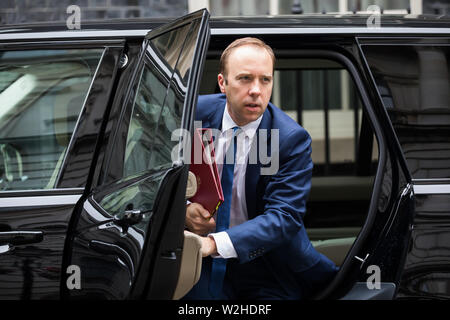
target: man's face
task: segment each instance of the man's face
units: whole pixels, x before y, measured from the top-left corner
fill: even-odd
[[[228,112],[237,125],[243,126],[259,118],[264,112],[267,107],[271,96],[273,84],[273,62],[268,52],[263,48],[252,45],[245,45],[235,49],[231,52],[225,65],[226,75],[218,74],[218,81],[221,92],[226,94],[228,106]]]

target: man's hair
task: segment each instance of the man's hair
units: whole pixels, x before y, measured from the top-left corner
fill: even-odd
[[[226,65],[229,56],[233,50],[239,47],[246,45],[250,45],[265,49],[271,57],[273,64],[273,68],[275,65],[275,56],[273,51],[271,47],[261,40],[257,38],[249,37],[244,37],[246,38],[241,38],[234,41],[230,44],[228,46],[223,52],[220,59],[220,72],[226,77]]]

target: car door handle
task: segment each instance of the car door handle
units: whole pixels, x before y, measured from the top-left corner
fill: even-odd
[[[38,243],[43,240],[43,231],[7,231],[5,232],[0,232],[0,245],[23,245],[27,244]]]
[[[13,246],[22,245],[41,242],[43,239],[43,231],[8,231],[6,232],[0,232],[0,254],[2,254],[11,251]]]

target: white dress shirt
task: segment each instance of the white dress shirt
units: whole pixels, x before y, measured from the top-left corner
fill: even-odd
[[[232,193],[232,199],[230,213],[230,228],[240,224],[248,220],[248,216],[246,203],[245,184],[245,176],[249,150],[257,130],[262,119],[262,114],[258,119],[241,127],[242,132],[237,131],[237,144]],[[225,154],[231,142],[233,134],[233,127],[238,126],[231,117],[228,111],[228,106],[226,105],[222,120],[222,130],[216,145],[215,153],[219,174],[221,177]],[[218,255],[215,257],[228,258],[234,258],[238,257],[236,251],[230,238],[226,232],[221,232],[208,234],[215,239]]]

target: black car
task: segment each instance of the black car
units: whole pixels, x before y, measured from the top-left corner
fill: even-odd
[[[192,130],[197,95],[218,92],[216,77],[220,53],[234,39],[245,36],[260,37],[273,48],[277,57],[272,101],[307,129],[312,138],[314,172],[305,225],[313,245],[340,266],[340,271],[327,288],[312,299],[401,299],[450,297],[450,23],[449,17],[413,16],[381,16],[378,28],[369,24],[367,15],[210,18],[207,11],[199,11],[174,21],[160,20],[82,24],[82,30],[68,30],[65,25],[27,25],[0,27],[0,299],[180,299],[199,278],[201,259],[197,237],[184,232],[185,206],[189,172],[179,138],[172,135],[176,129]]]

